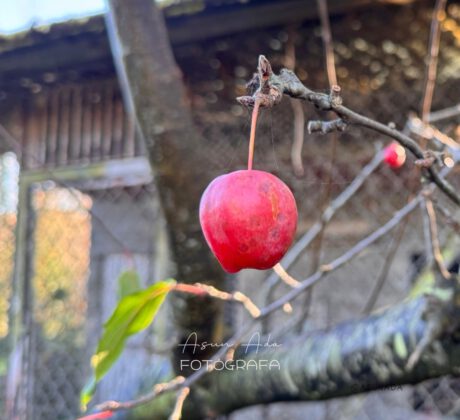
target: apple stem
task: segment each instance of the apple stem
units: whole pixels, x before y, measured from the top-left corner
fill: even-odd
[[[248,170],[252,170],[254,153],[255,137],[257,121],[260,102],[259,98],[258,97],[255,101],[253,110],[252,115],[251,122],[250,143],[249,141],[248,163]]]

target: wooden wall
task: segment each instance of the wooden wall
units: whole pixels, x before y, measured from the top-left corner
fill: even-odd
[[[136,133],[133,119],[126,113],[116,80],[110,79],[104,81],[81,84],[66,84],[44,89],[16,99],[15,104],[0,116],[0,123],[7,127],[16,141],[3,142],[3,148],[11,148],[20,156],[23,170],[64,167],[70,164],[87,164],[116,159],[136,157],[142,155],[143,145]]]

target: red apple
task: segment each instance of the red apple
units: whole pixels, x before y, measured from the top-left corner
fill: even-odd
[[[200,204],[200,223],[207,242],[216,257],[226,272],[234,273],[244,268],[265,269],[271,268],[280,261],[293,241],[297,223],[297,210],[295,200],[291,191],[279,178],[267,172],[255,170],[240,170],[219,177],[213,180],[203,194]]]
[[[387,146],[384,150],[384,162],[389,166],[393,168],[397,168],[401,167],[404,163],[406,159],[406,155],[405,148],[398,143],[393,142]]]

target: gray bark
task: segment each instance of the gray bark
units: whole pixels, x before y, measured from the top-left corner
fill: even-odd
[[[202,235],[198,218],[198,209],[201,193],[209,182],[212,175],[203,161],[202,140],[195,131],[180,71],[175,62],[162,15],[152,0],[109,0],[110,12],[107,18],[108,31],[114,57],[119,73],[125,99],[133,110],[146,145],[148,156],[152,166],[163,209],[168,225],[172,250],[172,257],[177,266],[177,278],[184,283],[204,282],[223,289],[224,274],[210,253]],[[181,339],[196,331],[203,340],[221,340],[221,303],[207,298],[205,302],[190,298],[177,297],[173,305]]]
[[[260,347],[257,351],[247,352],[244,361],[255,360],[258,365],[262,359],[267,366],[272,361],[279,362],[281,369],[270,368],[235,370],[223,370],[212,374],[212,392],[206,395],[214,413],[228,413],[243,407],[282,401],[315,401],[352,395],[398,385],[415,384],[427,379],[460,373],[460,360],[459,331],[447,331],[442,335],[433,338],[423,352],[421,357],[412,369],[406,367],[410,357],[428,336],[434,321],[436,325],[451,323],[455,318],[452,312],[446,312],[446,302],[433,296],[421,296],[416,299],[398,305],[380,314],[341,324],[327,331],[319,331],[284,344],[277,349]],[[246,346],[241,351],[246,352]]]

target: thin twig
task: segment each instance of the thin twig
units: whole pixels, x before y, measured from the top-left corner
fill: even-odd
[[[309,121],[308,126],[307,124],[307,129],[309,133],[313,133],[318,132],[322,134],[325,134],[336,131],[343,132],[347,127],[347,125],[342,119],[338,118],[339,119],[329,120],[331,121],[313,120]]]
[[[305,134],[304,130],[305,124],[305,119],[304,110],[302,105],[303,104],[290,97],[290,102],[293,112],[294,123],[293,136],[294,137],[291,150],[291,160],[295,175],[298,177],[302,177],[305,173],[302,161],[302,152]]]
[[[421,112],[422,120],[426,124],[429,120],[429,115],[431,108],[436,78],[441,31],[441,27],[440,22],[445,12],[446,4],[446,0],[437,0],[433,12],[431,24],[429,46],[429,59],[427,67],[425,86]]]
[[[441,27],[440,22],[442,13],[445,13],[446,0],[437,0],[433,11],[431,23],[429,46],[429,59],[427,64],[425,86],[422,103],[421,118],[421,122],[425,132],[429,119],[436,80],[437,68],[441,31]],[[446,279],[450,276],[442,261],[442,256],[439,249],[439,239],[437,235],[436,220],[434,209],[429,197],[425,196],[424,202],[422,205],[424,209],[424,235],[425,237],[427,258],[430,266],[433,257],[441,273]],[[422,167],[427,168],[431,168],[436,159],[432,157],[424,157],[424,159],[418,159],[416,163],[422,163]],[[421,143],[422,147],[426,147],[428,138],[424,137]],[[410,360],[412,365],[412,357],[417,357],[414,352]]]
[[[426,267],[432,267],[434,259],[432,241],[431,234],[431,230],[429,217],[427,213],[425,205],[425,201],[420,202],[420,207],[422,218],[422,229],[424,245],[424,254],[426,262]]]
[[[303,292],[316,283],[327,273],[334,271],[349,262],[367,248],[393,229],[411,213],[419,204],[423,197],[420,192],[415,198],[394,214],[392,218],[383,225],[349,249],[343,254],[327,264],[322,265],[318,271],[304,280],[295,288],[290,291],[280,298],[261,309],[261,313],[258,319],[262,318],[274,311],[280,308],[286,303],[290,302]]]
[[[337,84],[337,78],[336,74],[334,54],[332,37],[330,25],[328,9],[327,4],[327,0],[317,0],[317,6],[319,14],[321,25],[321,32],[325,54],[326,68],[330,87]]]
[[[426,125],[429,123],[429,116],[431,109],[436,79],[440,40],[441,36],[441,27],[440,22],[445,12],[446,4],[446,0],[437,0],[435,4],[432,16],[430,33],[429,48],[429,59],[427,63],[424,94],[423,96],[421,114],[421,122],[423,127],[423,131],[427,131]],[[428,195],[424,196],[424,224],[425,242],[427,242],[427,257],[429,262],[433,257],[440,272],[444,278],[449,278],[450,275],[444,265],[441,252],[439,246],[439,241],[436,223],[436,217],[433,205]],[[431,169],[436,159],[425,155],[423,159],[418,158],[418,162],[423,162],[426,169]],[[414,353],[409,360],[410,364],[414,364],[414,360],[420,356]],[[425,136],[421,142],[422,147],[426,147],[427,139]],[[448,136],[437,136],[443,139]]]
[[[302,161],[302,152],[305,134],[304,130],[305,126],[305,119],[304,110],[302,104],[294,99],[290,97],[290,103],[293,113],[293,141],[291,149],[291,162],[296,176],[301,178],[304,174],[304,169]],[[289,36],[286,48],[286,54],[284,59],[286,68],[288,68],[294,71],[296,63],[295,38],[296,37],[295,30],[291,27],[289,31]]]
[[[441,38],[441,27],[440,23],[442,15],[445,11],[446,5],[446,0],[437,0],[432,14],[429,47],[429,58],[426,73],[425,87],[422,104],[421,119],[421,124],[424,132],[428,131],[427,127],[433,99],[434,88],[436,83],[436,78],[439,49],[439,45]],[[436,218],[436,214],[431,200],[429,194],[424,194],[424,202],[422,205],[424,212],[424,228],[426,247],[427,261],[430,266],[433,258],[441,274],[446,279],[450,277],[450,274],[445,267],[440,248]],[[425,155],[425,159],[419,160],[423,162],[429,159],[427,167],[431,167],[436,158]],[[426,137],[424,137],[425,142],[426,144]]]
[[[436,80],[437,67],[438,63],[439,45],[441,38],[441,27],[440,23],[441,17],[441,13],[445,10],[446,4],[446,0],[437,0],[432,14],[431,23],[430,38],[428,48],[429,59],[426,67],[425,88],[423,94],[421,114],[421,124],[425,132],[427,131],[425,127],[428,123]],[[423,211],[423,220],[426,254],[429,267],[434,259],[443,277],[447,270],[443,267],[442,258],[439,260],[440,253],[436,255],[438,250],[439,242],[436,226],[436,218],[432,204],[428,196],[424,196],[424,202],[420,204]],[[417,159],[416,165],[425,168],[430,168],[436,160],[434,156],[426,156],[422,159]],[[421,143],[424,148],[427,143],[427,137],[424,136]],[[412,359],[416,353],[414,353],[411,358]]]
[[[234,301],[239,302],[241,303],[250,314],[252,317],[256,318],[261,315],[260,314],[260,309],[245,295],[241,292],[237,291],[231,294],[233,298]]]
[[[382,161],[383,157],[383,153],[380,149],[374,156],[372,160],[364,167],[355,178],[331,203],[324,211],[319,219],[295,244],[284,257],[281,263],[286,270],[290,268],[298,259],[303,252],[308,247],[321,231],[324,225],[330,221],[337,211],[347,203],[361,187],[368,178],[376,169]],[[274,288],[278,282],[279,277],[276,273],[272,273],[265,282],[267,286],[267,290],[264,302],[269,302],[274,291]]]
[[[185,399],[186,399],[190,392],[190,388],[188,387],[183,387],[178,393],[174,409],[170,416],[168,420],[180,420],[182,417],[182,410]]]
[[[100,420],[110,418],[115,414],[112,411],[108,410],[107,411],[97,412],[99,413],[91,414],[86,416],[80,417],[77,419],[75,420]]]
[[[328,81],[332,96],[339,94],[335,64],[333,41],[327,4],[327,0],[317,0],[317,5],[321,26],[321,32],[323,44],[326,70],[328,78]],[[333,135],[332,139],[330,160],[327,175],[326,188],[322,196],[319,208],[324,211],[325,207],[330,203],[332,190],[333,170],[334,170],[337,144],[337,135]],[[324,134],[333,131],[344,131],[346,127],[346,123],[340,119],[329,122],[321,123],[309,122],[308,127],[308,132],[320,131]],[[315,240],[312,252],[311,267],[311,271],[315,272],[320,264],[320,260],[323,243],[324,233],[327,223],[326,221],[322,226]],[[313,288],[310,288],[305,295],[305,299],[301,307],[302,315],[297,327],[301,330],[303,323],[308,317],[313,299]]]
[[[210,285],[199,283],[190,284],[178,283],[172,289],[181,292],[193,294],[199,296],[207,296],[227,301],[234,301],[240,303],[249,313],[253,318],[257,318],[260,314],[260,310],[252,301],[252,300],[241,292],[237,291],[230,293],[220,290]]]
[[[129,410],[139,406],[147,403],[151,401],[158,396],[170,391],[174,391],[178,389],[185,383],[186,379],[182,376],[178,376],[167,383],[163,383],[155,385],[152,391],[141,396],[133,400],[124,402],[112,401],[107,401],[96,406],[96,410],[104,411],[108,410],[113,411]]]
[[[430,239],[431,251],[433,255],[434,260],[441,274],[445,279],[449,279],[451,276],[446,267],[444,263],[440,247],[437,225],[436,218],[436,214],[434,209],[433,204],[428,194],[426,193],[424,202],[427,216],[429,221],[429,227]]]
[[[412,132],[428,140],[432,140],[433,139],[438,141],[444,145],[453,149],[457,149],[460,148],[460,144],[451,137],[442,132],[438,129],[428,123],[423,123],[420,119],[416,117],[409,118],[409,127]]]
[[[397,251],[401,243],[406,228],[409,220],[409,217],[402,222],[398,231],[389,248],[388,252],[385,257],[385,261],[378,278],[376,282],[368,300],[362,311],[363,314],[369,314],[372,310],[382,290],[395,257],[397,255]]]
[[[456,220],[452,214],[446,207],[441,205],[438,201],[432,198],[432,202],[438,211],[443,217],[447,225],[448,224],[459,236],[460,234],[460,222]]]
[[[418,195],[415,199],[410,202],[395,214],[390,220],[375,231],[370,235],[358,243],[332,262],[321,266],[319,272],[325,273],[336,269],[349,261],[354,257],[394,228],[409,214],[416,208],[422,196]]]
[[[96,409],[103,411],[107,410],[116,411],[129,410],[138,406],[146,404],[152,401],[162,394],[175,391],[183,387],[189,387],[198,381],[206,374],[214,370],[217,362],[226,358],[228,354],[232,353],[241,340],[252,328],[256,321],[255,319],[252,319],[238,331],[234,335],[229,341],[227,346],[223,346],[209,361],[206,366],[196,371],[186,378],[179,376],[175,378],[171,381],[166,383],[156,385],[151,392],[145,394],[133,400],[124,402],[112,401],[107,401],[97,406]]]
[[[286,284],[290,287],[294,288],[298,286],[300,282],[288,274],[285,269],[284,269],[280,263],[277,263],[273,268],[273,269],[279,278]]]
[[[457,104],[457,105],[436,111],[430,113],[428,120],[429,123],[434,123],[460,115],[460,104]]]
[[[262,86],[268,93],[262,105],[270,107],[280,103],[282,94],[308,101],[315,105],[319,109],[325,111],[333,111],[337,116],[341,118],[348,124],[353,124],[362,126],[373,130],[389,137],[397,141],[414,155],[418,159],[424,159],[424,152],[420,146],[411,138],[402,132],[388,125],[386,125],[355,112],[343,105],[339,94],[333,92],[341,89],[337,86],[333,86],[329,95],[322,93],[315,92],[303,85],[296,75],[293,72],[283,68],[278,76],[271,71],[271,67],[265,56],[261,55],[259,58],[259,63],[262,61],[265,67],[270,69],[270,76],[263,78],[257,75],[251,82],[251,87]],[[456,190],[445,178],[441,177],[438,172],[434,167],[430,167],[423,170],[427,177],[438,186],[440,190],[452,200],[456,204],[460,206],[460,196]],[[243,103],[248,106],[254,105],[256,98],[260,97],[260,92],[251,96],[246,96],[238,99]]]
[[[424,159],[424,152],[414,140],[400,131],[357,113],[346,107],[336,100],[330,95],[315,92],[304,86],[293,72],[283,68],[278,76],[272,74],[272,83],[286,95],[311,102],[320,109],[326,111],[334,111],[336,115],[343,119],[349,124],[356,124],[373,130],[389,137],[397,141],[412,153],[417,159]],[[429,179],[433,182],[455,203],[460,206],[460,196],[454,187],[444,178],[440,177],[439,173],[433,166],[424,170]]]

